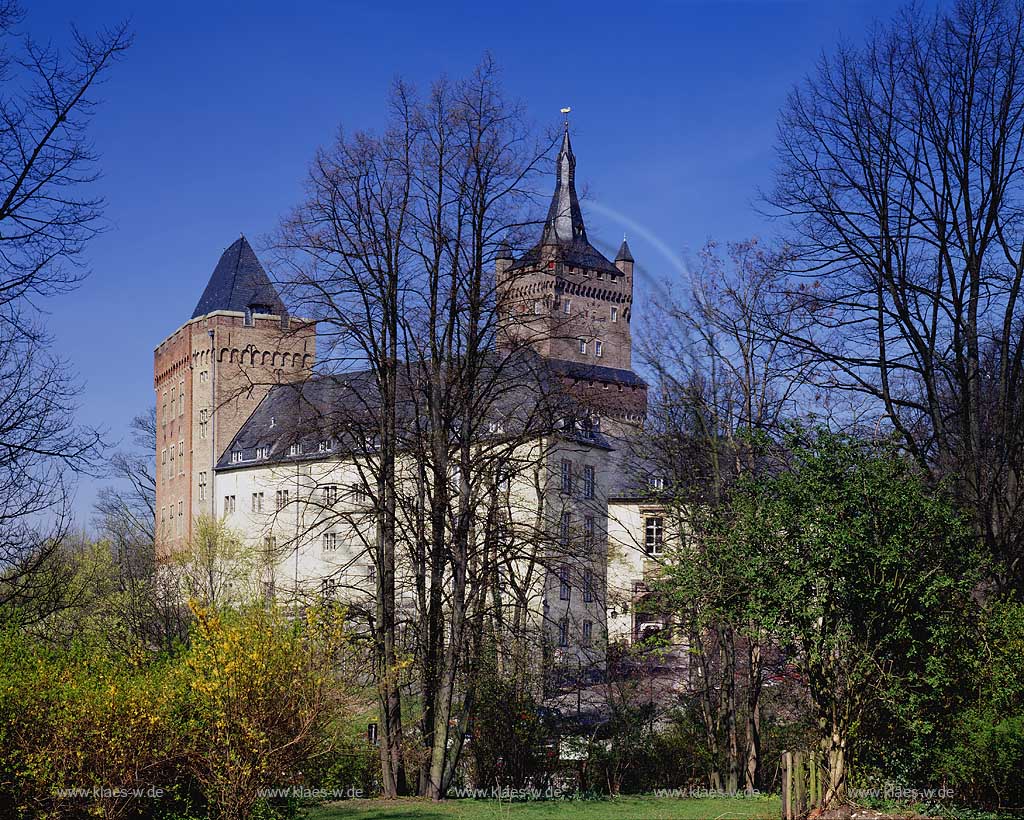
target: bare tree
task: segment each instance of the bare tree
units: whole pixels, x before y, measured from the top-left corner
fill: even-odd
[[[375,600],[369,616],[381,710],[381,752],[386,796],[401,793],[416,767],[419,793],[440,800],[450,787],[474,711],[475,682],[484,652],[498,651],[503,664],[524,665],[528,654],[516,638],[537,627],[527,614],[540,610],[540,594],[556,552],[547,498],[550,448],[543,439],[569,410],[526,342],[500,331],[511,317],[500,313],[495,262],[517,238],[533,202],[530,180],[541,166],[546,147],[530,139],[521,109],[503,98],[494,64],[487,58],[472,76],[460,82],[438,81],[423,100],[402,83],[392,94],[393,126],[384,136],[341,137],[333,148],[316,156],[305,201],[287,220],[277,241],[291,290],[306,315],[319,319],[320,371],[336,373],[345,399],[324,403],[305,424],[317,424],[353,458],[371,498],[362,522],[373,520],[372,536],[365,539],[375,567]],[[412,688],[422,709],[415,746],[402,719],[402,685]],[[325,502],[322,515],[352,516]],[[411,670],[399,660],[405,652],[414,659]],[[531,498],[529,516],[523,512],[523,494]]]
[[[1024,274],[1024,6],[1011,0],[959,0],[949,9],[930,16],[915,6],[873,31],[862,46],[843,45],[790,95],[779,124],[777,185],[767,200],[774,213],[787,217],[793,229],[790,298],[804,312],[800,326],[786,330],[787,339],[822,363],[821,384],[861,398],[864,408],[892,426],[909,452],[936,476],[952,479],[990,553],[996,586],[1020,592],[1024,568],[1024,498],[1020,491],[1024,452],[1021,285]]]
[[[49,340],[38,318],[39,301],[74,289],[83,274],[80,257],[86,243],[100,228],[102,201],[85,195],[96,176],[96,158],[86,136],[96,84],[130,44],[124,24],[90,39],[73,30],[73,47],[67,55],[26,37],[18,41],[13,31],[22,14],[15,3],[0,4],[0,37],[8,41],[0,56],[0,244],[0,608],[32,604],[32,612],[22,611],[22,617],[41,618],[61,605],[62,574],[55,566],[46,571],[69,530],[72,474],[96,469],[101,439],[99,432],[77,426],[73,420],[79,386],[64,364],[48,353]]]
[[[720,517],[727,514],[730,493],[739,478],[756,475],[770,464],[772,443],[788,422],[808,408],[813,361],[786,341],[799,317],[777,293],[776,280],[787,256],[752,240],[728,245],[724,257],[716,243],[705,245],[687,291],[673,293],[657,307],[641,355],[657,376],[657,394],[652,404],[646,444],[661,474],[668,477],[671,516],[684,542],[675,568],[669,570],[676,605],[689,637],[697,701],[714,767],[709,774],[711,787],[737,791],[742,769],[744,788],[751,791],[759,786],[760,750],[760,703],[763,643],[768,639],[744,615],[743,599],[748,579],[743,578],[742,557],[722,549],[716,536]],[[746,670],[745,739],[742,766],[738,722],[740,693],[736,684],[739,668]],[[745,664],[737,664],[737,649],[746,650]],[[724,752],[725,776],[718,770],[717,761]]]

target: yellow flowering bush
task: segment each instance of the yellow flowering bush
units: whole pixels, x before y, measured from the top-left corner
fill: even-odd
[[[194,606],[196,625],[191,647],[185,659],[187,685],[185,691],[190,769],[207,798],[213,816],[230,820],[249,817],[265,788],[288,788],[304,783],[304,765],[326,751],[323,730],[328,718],[343,708],[345,634],[340,613],[331,608],[309,610],[303,619],[290,618],[274,607],[221,612]]]

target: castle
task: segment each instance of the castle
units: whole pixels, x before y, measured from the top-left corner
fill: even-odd
[[[203,517],[220,520],[268,558],[261,569],[263,588],[278,594],[318,593],[354,600],[371,598],[375,589],[372,513],[360,447],[325,429],[322,420],[368,393],[367,373],[316,374],[316,321],[291,317],[251,246],[243,236],[223,252],[191,318],[155,349],[154,371],[157,411],[156,553],[165,562],[188,551]],[[634,260],[625,239],[612,262],[589,242],[575,183],[576,162],[567,127],[558,156],[555,189],[539,241],[517,259],[504,249],[495,263],[499,343],[531,349],[548,379],[586,413],[584,426],[572,420],[524,445],[535,474],[508,482],[502,502],[512,523],[529,520],[543,509],[553,546],[579,540],[580,550],[542,553],[528,572],[529,607],[539,629],[564,657],[598,659],[607,640],[634,640],[651,624],[636,610],[644,579],[660,555],[666,520],[650,489],[659,487],[659,478],[627,467],[628,440],[642,427],[647,407],[647,384],[631,369]],[[511,564],[504,571],[514,575],[522,569]]]

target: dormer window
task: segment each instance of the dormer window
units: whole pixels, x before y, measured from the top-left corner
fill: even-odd
[[[665,485],[664,478],[661,476],[651,476],[649,479],[649,487],[653,490],[663,490]]]
[[[321,440],[319,443],[318,449],[320,453],[329,452],[334,449],[334,444],[333,439],[329,439]]]
[[[241,463],[243,460],[243,452],[238,450],[232,451],[231,458],[231,463],[234,464]]]
[[[289,446],[289,456],[297,456],[301,455],[301,444],[295,443]]]
[[[256,460],[264,460],[269,458],[270,450],[269,446],[262,446],[256,448]]]

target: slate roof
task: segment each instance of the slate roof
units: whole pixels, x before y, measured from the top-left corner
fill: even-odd
[[[243,312],[250,311],[284,316],[286,309],[279,295],[248,241],[243,235],[225,250],[216,266],[192,316],[193,319],[220,310]]]
[[[320,375],[302,382],[274,385],[236,435],[216,466],[218,470],[250,467],[257,464],[321,459],[375,450],[380,403],[374,373],[368,370],[336,375]],[[562,436],[609,450],[614,448],[602,432],[577,423],[570,430],[563,420],[582,412],[573,399],[565,394],[549,361],[528,350],[515,360],[494,358],[495,378],[508,382],[509,388],[492,387],[497,398],[488,409],[488,418],[481,423],[481,435],[518,435],[532,427],[539,434],[558,429]],[[400,450],[404,431],[410,432],[416,411],[413,378],[407,374],[399,383],[398,429]],[[233,461],[233,453],[241,453],[241,461]],[[331,441],[330,449],[322,448],[326,441]]]
[[[510,271],[536,266],[545,256],[545,251],[553,249],[555,260],[571,266],[606,272],[616,275],[620,272],[613,263],[589,243],[575,185],[575,171],[576,161],[572,149],[568,129],[566,129],[557,161],[557,173],[556,184],[542,234],[541,241],[510,266]]]
[[[616,256],[616,261],[620,261],[635,262],[625,237],[624,237],[623,241]]]
[[[552,358],[547,360],[549,365],[553,370],[561,375],[580,380],[589,380],[613,383],[636,387],[646,387],[647,383],[641,377],[631,370],[613,368],[599,365]]]

